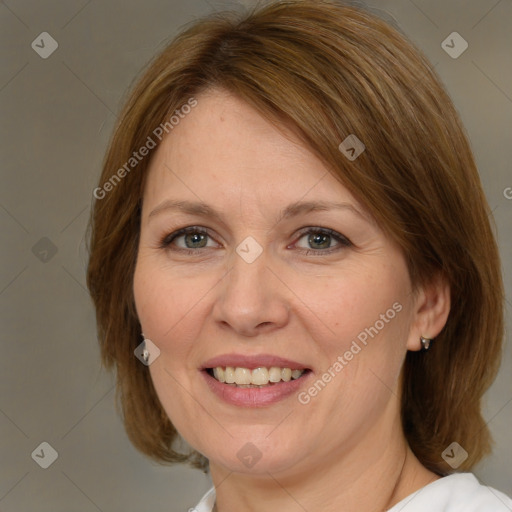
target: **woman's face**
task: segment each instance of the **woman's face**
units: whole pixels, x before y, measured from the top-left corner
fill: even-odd
[[[375,224],[350,193],[327,170],[323,164],[289,132],[276,128],[247,104],[224,92],[213,90],[197,97],[198,104],[171,132],[153,157],[144,193],[139,252],[134,279],[135,301],[143,332],[161,351],[149,368],[160,401],[180,434],[215,465],[231,470],[252,473],[310,471],[348,455],[357,444],[370,462],[373,450],[394,435],[400,435],[399,375],[407,348],[411,343],[415,309],[410,280],[402,253]]]

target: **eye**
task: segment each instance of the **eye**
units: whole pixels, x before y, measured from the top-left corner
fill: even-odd
[[[301,236],[295,243],[296,246],[304,250],[306,254],[315,254],[323,255],[338,251],[353,245],[346,237],[333,230],[325,228],[306,228],[306,230],[301,232]],[[300,244],[299,242],[304,239],[306,246]]]
[[[209,233],[203,228],[195,226],[190,226],[192,227],[183,228],[168,235],[163,238],[160,244],[161,248],[171,249],[177,251],[183,251],[191,254],[194,250],[212,247],[212,245],[208,245],[208,239],[211,239]]]
[[[309,227],[301,231],[300,236],[294,244],[287,248],[296,248],[307,255],[324,255],[339,251],[352,246],[352,244],[345,236],[331,229],[314,227]],[[216,247],[213,239],[205,228],[194,226],[190,226],[176,231],[164,237],[160,243],[160,248],[188,254],[196,254],[198,250]]]

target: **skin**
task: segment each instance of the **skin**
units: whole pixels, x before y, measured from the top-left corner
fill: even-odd
[[[413,291],[403,254],[372,220],[355,198],[285,126],[276,127],[243,101],[223,91],[214,89],[197,96],[198,105],[164,140],[152,160],[144,192],[139,252],[134,279],[135,302],[144,334],[160,348],[160,356],[150,367],[151,376],[164,409],[186,442],[209,458],[212,477],[217,489],[217,508],[222,512],[246,510],[319,511],[357,510],[361,512],[384,510],[439,477],[422,467],[407,445],[400,424],[400,375],[406,351],[420,349],[419,336],[434,338],[444,326],[449,310],[449,289],[443,281],[435,278],[429,286]],[[206,360],[221,354],[273,354],[306,364],[311,370],[305,390],[348,350],[359,333],[371,326],[396,302],[403,307],[307,405],[301,404],[295,394],[274,405],[260,408],[239,407],[223,402],[210,391],[198,369]],[[293,202],[322,200],[347,203],[351,207],[306,213],[278,222],[280,211]],[[169,200],[203,201],[219,212],[221,220],[159,207]],[[209,231],[205,248],[192,236],[176,238],[167,248],[160,243],[169,234],[187,226],[201,226]],[[262,246],[263,253],[250,265],[235,252],[236,247],[250,235]],[[311,240],[301,232],[308,227],[329,228],[351,240],[349,247],[329,237]],[[250,469],[236,455],[247,442],[255,444],[262,458]],[[188,242],[192,254],[176,251]]]

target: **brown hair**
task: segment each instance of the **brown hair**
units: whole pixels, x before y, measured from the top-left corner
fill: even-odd
[[[332,1],[290,0],[263,6],[244,16],[234,14],[212,15],[195,23],[173,41],[150,65],[128,98],[107,152],[100,183],[105,184],[133,155],[174,111],[205,90],[217,86],[239,96],[273,121],[292,125],[305,143],[370,212],[385,231],[403,248],[414,287],[442,273],[451,288],[451,310],[445,327],[428,353],[408,352],[403,371],[402,421],[407,442],[422,464],[440,475],[452,471],[440,455],[453,440],[463,446],[470,455],[459,469],[469,469],[490,451],[490,434],[480,412],[481,397],[494,378],[499,364],[503,331],[503,293],[498,252],[489,219],[490,214],[470,148],[457,113],[430,64],[399,31],[366,10]],[[118,391],[128,435],[137,448],[160,462],[188,462],[204,467],[205,459],[197,453],[183,454],[174,449],[177,434],[156,396],[148,369],[135,358],[133,352],[142,339],[132,289],[140,225],[141,198],[151,154],[140,162],[94,204],[87,283],[95,305],[103,363],[108,367],[116,366]],[[355,134],[367,148],[355,161],[350,162],[337,147],[349,134]]]

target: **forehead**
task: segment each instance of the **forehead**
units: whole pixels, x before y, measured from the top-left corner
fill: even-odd
[[[153,204],[169,198],[181,198],[217,204],[227,208],[235,200],[249,209],[253,207],[261,210],[276,209],[286,204],[300,200],[338,200],[356,202],[354,198],[342,184],[337,180],[316,155],[287,127],[272,123],[244,101],[222,90],[211,90],[197,97],[197,106],[164,138],[151,163],[143,202]]]

